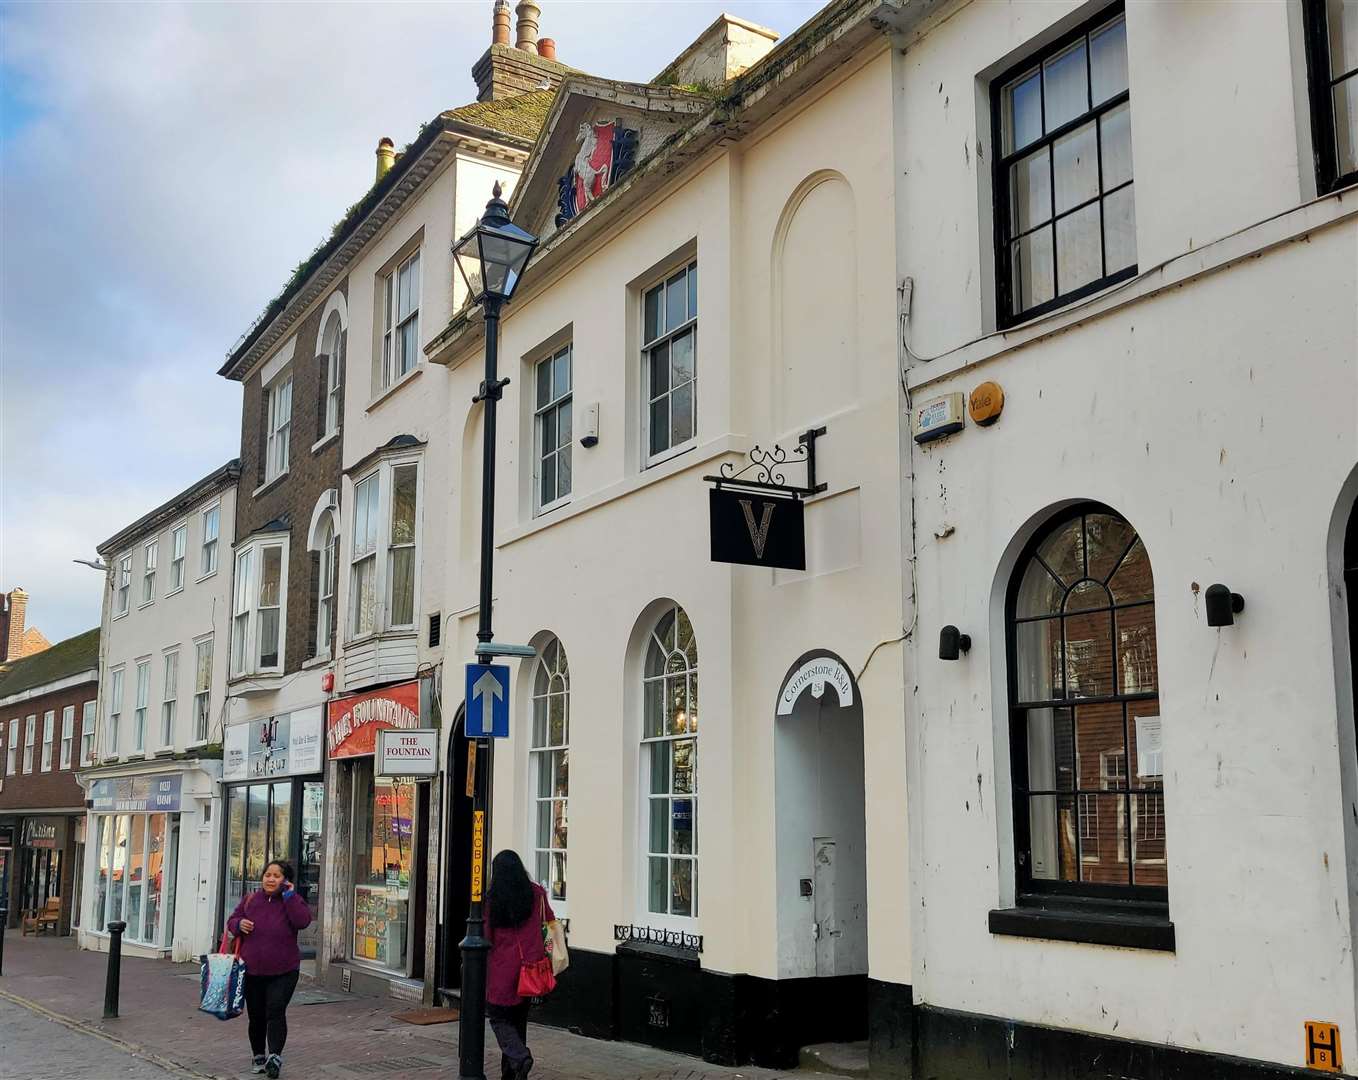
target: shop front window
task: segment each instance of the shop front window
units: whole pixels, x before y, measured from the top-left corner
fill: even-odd
[[[110,882],[109,837],[112,831],[111,818],[102,815],[95,818],[96,852],[95,870],[94,931],[103,932],[106,924],[105,915]]]
[[[173,935],[173,899],[176,868],[178,829],[178,815],[136,813],[97,816],[95,826],[97,853],[94,874],[94,929],[103,932],[111,921],[126,921],[125,940],[141,944],[168,947]]]
[[[408,959],[409,896],[415,857],[416,786],[412,783],[374,775],[372,761],[362,761],[355,766],[352,863],[354,870],[353,957],[404,973]]]

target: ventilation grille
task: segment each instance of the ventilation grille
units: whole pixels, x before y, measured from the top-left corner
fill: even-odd
[[[429,615],[429,620],[428,643],[431,648],[438,647],[441,641],[441,613],[436,613]]]

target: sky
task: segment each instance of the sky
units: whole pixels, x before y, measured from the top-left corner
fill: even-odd
[[[22,586],[30,595],[28,621],[55,642],[99,624],[103,575],[71,560],[95,558],[95,545],[239,454],[240,386],[215,375],[233,344],[345,211],[372,184],[378,138],[403,146],[438,112],[476,99],[470,68],[489,44],[492,0],[434,3],[0,3],[0,591]],[[639,81],[651,79],[724,10],[787,34],[813,15],[824,1],[542,0],[541,34],[556,39],[559,60],[592,74]]]

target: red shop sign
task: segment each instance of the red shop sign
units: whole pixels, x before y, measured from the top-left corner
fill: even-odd
[[[373,692],[334,699],[328,705],[326,738],[328,757],[332,759],[372,755],[375,750],[376,732],[383,729],[413,729],[421,727],[419,711],[420,683],[416,680]]]

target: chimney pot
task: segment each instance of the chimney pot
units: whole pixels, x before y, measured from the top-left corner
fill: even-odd
[[[537,50],[540,57],[551,60],[556,60],[556,44],[553,38],[540,38],[537,43]]]
[[[517,16],[516,39],[516,48],[531,52],[536,52],[536,47],[541,9],[539,4],[530,0],[520,0],[516,7]]]
[[[511,30],[511,6],[509,0],[495,0],[493,11],[492,45],[509,45]]]
[[[379,141],[376,151],[376,179],[380,181],[393,166],[395,161],[394,142],[388,137],[384,137]]]

